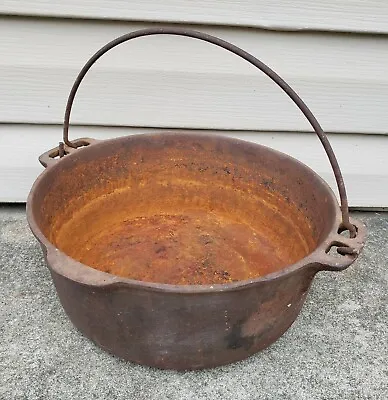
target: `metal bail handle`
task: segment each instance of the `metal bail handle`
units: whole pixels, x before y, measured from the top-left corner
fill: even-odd
[[[63,141],[68,147],[75,148],[82,146],[82,144],[70,142],[68,137],[69,123],[71,111],[74,99],[78,89],[84,77],[91,67],[100,57],[113,48],[124,42],[140,37],[156,35],[173,35],[189,37],[204,41],[213,44],[237,55],[256,67],[264,73],[280,87],[291,99],[298,107],[310,123],[321,142],[327,155],[334,173],[340,197],[342,217],[342,228],[349,230],[351,238],[356,236],[356,228],[349,222],[349,216],[348,203],[345,186],[339,165],[329,141],[327,137],[314,115],[303,101],[297,94],[281,77],[265,64],[252,55],[238,47],[226,41],[211,35],[203,33],[198,31],[180,28],[151,28],[139,30],[121,36],[115,39],[104,46],[93,55],[84,66],[77,77],[70,92],[65,113],[63,131]],[[340,249],[348,253],[353,250],[349,248]]]

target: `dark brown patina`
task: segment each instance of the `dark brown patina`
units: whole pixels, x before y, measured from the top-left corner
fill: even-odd
[[[28,218],[32,231],[41,243],[63,307],[75,325],[87,336],[103,348],[125,359],[162,368],[193,369],[216,366],[242,359],[269,345],[285,332],[298,315],[314,275],[321,270],[343,270],[355,260],[364,243],[365,229],[359,221],[349,220],[345,188],[337,162],[325,135],[311,113],[295,93],[273,71],[245,52],[219,39],[197,32],[169,28],[138,31],[115,40],[96,53],[80,73],[69,98],[64,127],[64,143],[39,158],[47,168],[34,184],[28,200]],[[80,139],[70,142],[67,135],[72,102],[80,82],[93,63],[109,49],[124,41],[141,36],[167,33],[195,37],[223,47],[241,56],[260,68],[285,90],[308,118],[324,145],[335,172],[341,196],[342,212],[328,185],[310,169],[293,158],[263,146],[221,136],[174,132],[131,136],[103,141]],[[333,247],[338,249],[337,257],[328,252]],[[349,238],[340,233],[350,230]]]

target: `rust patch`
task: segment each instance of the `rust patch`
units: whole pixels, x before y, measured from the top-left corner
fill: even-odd
[[[86,265],[120,276],[145,281],[175,284],[201,284],[224,283],[257,277],[288,263],[286,253],[280,258],[274,254],[273,245],[264,237],[247,224],[239,223],[219,214],[198,210],[187,210],[182,214],[170,214],[164,213],[125,219],[112,223],[106,221],[104,226],[88,224],[79,214],[72,223],[67,224],[58,237],[60,244],[66,247],[66,252]],[[79,223],[83,220],[82,226],[89,227],[88,234],[72,236],[71,232],[79,232]]]
[[[308,179],[303,187],[287,185],[294,174],[297,179],[306,172],[288,168],[289,160],[260,147],[253,152],[250,144],[234,146],[232,141],[222,141],[216,138],[205,137],[194,140],[202,146],[192,144],[193,138],[189,136],[162,135],[158,137],[144,136],[92,146],[75,151],[60,162],[61,170],[48,175],[46,182],[47,195],[43,196],[42,207],[38,210],[42,217],[42,229],[53,244],[71,257],[87,265],[105,272],[141,281],[185,285],[226,283],[260,277],[279,270],[298,261],[315,249],[321,235],[325,234],[326,225],[320,225],[330,209],[316,215],[310,212],[311,193],[318,194],[320,187],[307,186]],[[280,174],[280,170],[287,170],[289,176]],[[313,201],[318,202],[323,198],[318,196]],[[303,200],[303,208],[298,207]]]

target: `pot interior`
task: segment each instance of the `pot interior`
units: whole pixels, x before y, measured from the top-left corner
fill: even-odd
[[[47,170],[33,190],[31,198],[33,214],[40,230],[52,244],[71,257],[95,269],[136,280],[174,284],[212,284],[251,279],[277,271],[303,258],[314,250],[332,229],[336,216],[337,204],[329,188],[313,171],[290,157],[265,147],[225,137],[165,133],[154,135],[136,135],[98,143],[78,150]]]

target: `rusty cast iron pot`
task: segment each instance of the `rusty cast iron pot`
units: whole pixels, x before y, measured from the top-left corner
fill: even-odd
[[[270,345],[286,331],[298,315],[315,274],[322,270],[342,271],[356,259],[364,243],[365,229],[361,223],[349,218],[345,188],[337,162],[325,135],[311,112],[293,90],[270,69],[248,53],[220,39],[199,32],[168,28],[140,30],[118,38],[99,50],[82,69],[70,93],[64,122],[64,143],[42,155],[39,160],[47,168],[36,181],[28,198],[27,213],[31,229],[41,244],[62,305],[72,322],[82,333],[104,349],[124,359],[151,366],[183,370],[217,366],[243,359]],[[206,41],[235,53],[263,71],[291,97],[310,122],[323,144],[335,173],[341,198],[342,210],[327,184],[309,168],[291,157],[266,147],[226,137],[178,132],[137,135],[102,141],[82,138],[72,142],[68,139],[70,111],[79,84],[94,62],[112,47],[133,38],[157,34],[183,35]]]

